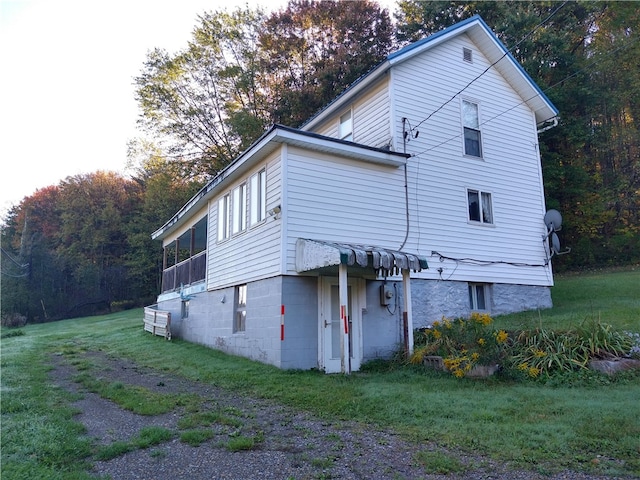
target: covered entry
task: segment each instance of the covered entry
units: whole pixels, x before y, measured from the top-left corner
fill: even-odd
[[[404,300],[403,309],[403,339],[407,354],[411,354],[413,349],[413,324],[411,312],[410,272],[428,268],[426,259],[414,254],[371,246],[339,243],[298,238],[296,246],[296,268],[298,272],[317,271],[321,272],[329,270],[329,267],[338,267],[338,277],[320,279],[320,289],[319,364],[328,373],[339,372],[348,373],[359,368],[362,347],[360,295],[365,281],[348,277],[348,267],[368,270],[380,277],[402,274]],[[340,354],[338,363],[338,349]]]

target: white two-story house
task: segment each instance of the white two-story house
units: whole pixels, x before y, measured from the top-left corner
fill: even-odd
[[[171,312],[174,336],[285,368],[318,368],[328,372],[354,372],[367,360],[389,356],[400,349],[412,351],[413,329],[443,318],[465,316],[476,310],[497,314],[550,307],[553,281],[544,221],[545,205],[537,132],[554,124],[558,112],[478,15],[391,54],[383,63],[357,82],[299,129],[275,125],[153,234],[165,247],[163,285],[156,308]]]

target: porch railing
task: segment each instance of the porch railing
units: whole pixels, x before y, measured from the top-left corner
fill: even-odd
[[[164,270],[162,278],[162,293],[169,292],[178,289],[182,285],[189,285],[206,279],[206,250],[192,257]]]

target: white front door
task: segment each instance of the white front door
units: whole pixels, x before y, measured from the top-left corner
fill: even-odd
[[[323,277],[321,281],[320,303],[319,348],[321,366],[326,373],[338,373],[342,371],[342,352],[345,327],[341,314],[341,310],[338,278]],[[359,370],[362,357],[362,337],[361,333],[362,311],[359,301],[360,291],[362,284],[358,279],[348,280],[348,295],[347,308],[348,352],[345,352],[345,371],[355,371]]]

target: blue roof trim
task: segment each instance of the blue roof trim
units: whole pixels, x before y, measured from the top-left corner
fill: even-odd
[[[479,15],[474,15],[474,16],[453,25],[445,29],[428,36],[401,49],[388,55],[387,59],[391,60],[406,53],[433,41],[440,37],[448,34],[469,24],[477,20],[480,20],[484,27],[493,35],[493,33]]]
[[[550,107],[554,111],[555,115],[559,115],[559,111],[537,84],[515,58],[487,24],[480,15],[475,15],[467,19],[405,47],[389,55],[386,60],[390,61],[424,45],[429,43],[445,35],[447,35],[472,23],[478,22],[483,28],[496,42],[500,48],[534,88],[538,94]]]

